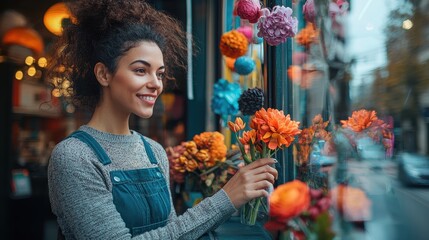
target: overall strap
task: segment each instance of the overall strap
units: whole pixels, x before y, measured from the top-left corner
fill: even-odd
[[[80,140],[85,143],[91,148],[93,149],[99,160],[103,165],[106,165],[111,163],[110,159],[102,147],[91,135],[83,131],[78,130],[78,131],[73,132],[68,138],[70,137],[74,137]]]
[[[143,135],[140,135],[142,140],[144,144],[145,149],[151,163],[154,164],[158,164],[158,163],[154,154],[149,143],[145,140]]]

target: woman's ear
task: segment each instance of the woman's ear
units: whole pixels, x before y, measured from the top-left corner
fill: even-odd
[[[109,71],[107,67],[103,63],[99,62],[94,66],[94,73],[98,82],[104,87],[108,87],[110,82],[111,76]]]

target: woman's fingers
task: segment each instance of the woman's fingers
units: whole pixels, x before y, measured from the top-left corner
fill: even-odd
[[[264,159],[259,159],[254,162],[239,169],[237,173],[224,185],[223,189],[227,194],[236,208],[240,207],[243,204],[252,199],[259,197],[268,196],[268,189],[272,188],[272,185],[277,178],[278,174],[277,170],[269,165],[272,165],[278,161],[272,158],[262,158]]]
[[[265,165],[269,165],[277,163],[277,160],[273,158],[262,158],[260,159],[259,159],[246,166],[247,168],[252,169],[258,168]]]
[[[255,174],[252,172],[248,172],[245,177],[246,179],[249,178],[248,182],[258,182],[263,180],[267,180],[273,184],[274,184],[276,175],[274,173],[270,172],[261,172],[257,174]]]

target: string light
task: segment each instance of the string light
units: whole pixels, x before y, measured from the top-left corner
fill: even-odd
[[[25,64],[29,66],[30,66],[34,63],[35,59],[31,56],[27,56],[25,59]]]
[[[20,70],[18,70],[15,74],[15,79],[20,80],[22,80],[24,75],[24,73]]]
[[[45,68],[47,65],[47,59],[44,57],[42,57],[38,59],[38,66],[42,68]]]

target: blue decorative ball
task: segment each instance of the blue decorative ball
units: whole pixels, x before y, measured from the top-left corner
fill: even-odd
[[[235,72],[241,75],[247,75],[251,73],[254,69],[255,67],[255,63],[253,59],[249,57],[244,56],[242,57],[237,58],[234,64],[234,66]]]
[[[238,100],[241,94],[242,90],[238,83],[231,83],[226,80],[221,78],[214,84],[213,95],[211,103],[211,107],[213,112],[220,115],[236,115],[238,112]]]

